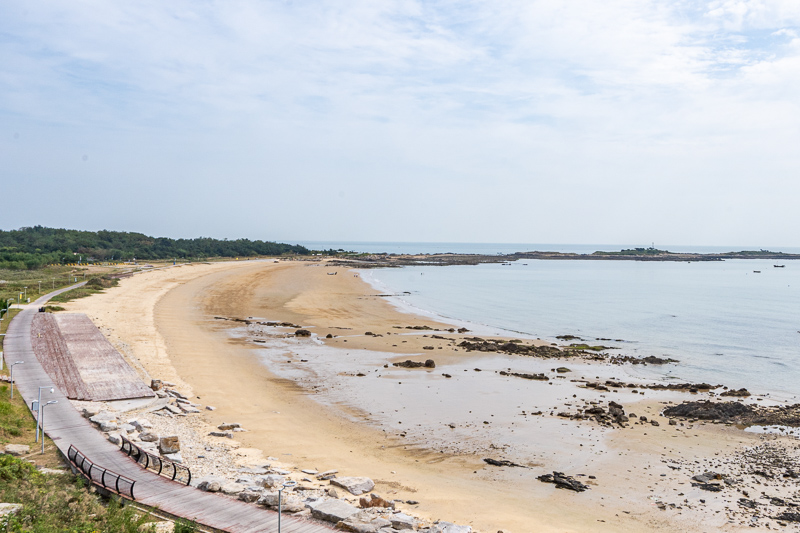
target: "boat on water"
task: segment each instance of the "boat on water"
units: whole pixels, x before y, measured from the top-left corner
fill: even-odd
[[[783,268],[786,266],[784,265],[780,265],[774,264],[776,265],[772,265],[776,268]]]
[[[754,270],[753,273],[761,273],[761,271],[759,270]]]

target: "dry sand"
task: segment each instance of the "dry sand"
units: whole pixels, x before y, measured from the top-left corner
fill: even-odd
[[[658,414],[662,402],[685,399],[677,393],[655,394],[627,408],[661,421],[661,426],[634,425],[624,430],[601,430],[588,423],[539,416],[541,431],[526,432],[526,447],[541,450],[531,469],[490,467],[482,462],[484,455],[442,452],[441,434],[426,445],[409,441],[386,426],[386,417],[369,417],[370,405],[347,398],[346,387],[361,378],[344,376],[345,389],[325,390],[284,378],[270,371],[258,351],[275,339],[286,337],[295,329],[271,328],[263,344],[253,342],[259,331],[241,335],[241,323],[213,318],[217,316],[287,321],[311,329],[319,339],[330,333],[338,337],[325,341],[330,347],[383,355],[366,370],[381,370],[385,362],[409,358],[421,361],[434,354],[437,364],[468,365],[487,356],[455,350],[448,341],[415,335],[399,335],[396,326],[419,325],[446,328],[453,326],[399,311],[351,271],[314,262],[244,261],[183,266],[144,273],[122,280],[118,288],[67,305],[69,311],[85,312],[145,376],[171,381],[203,403],[218,407],[204,416],[210,424],[237,422],[250,431],[236,436],[243,444],[301,468],[338,469],[341,475],[364,475],[376,481],[376,492],[387,498],[420,501],[419,505],[400,505],[418,516],[472,525],[477,531],[679,531],[738,530],[738,525],[727,523],[723,503],[689,485],[689,471],[669,469],[666,462],[697,459],[698,472],[713,459],[759,442],[759,437],[721,426],[670,427]],[[568,474],[585,473],[596,477],[584,493],[559,490],[535,479],[537,475],[563,469]],[[318,349],[318,342],[291,339],[285,354],[289,365],[299,365],[305,349]],[[596,393],[563,381],[557,384],[559,397],[597,398]],[[512,455],[514,446],[500,446],[496,458]],[[533,392],[527,405],[551,400]],[[660,510],[658,503],[677,502],[679,509]],[[587,365],[575,370],[593,374],[600,369]],[[385,392],[392,398],[399,386],[387,386]],[[364,336],[366,330],[383,336]],[[435,351],[421,349],[433,344]],[[420,373],[408,376],[419,381]]]

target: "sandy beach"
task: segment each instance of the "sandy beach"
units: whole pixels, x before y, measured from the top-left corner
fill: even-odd
[[[210,426],[236,421],[249,431],[235,435],[243,448],[257,450],[288,465],[317,470],[338,469],[342,475],[368,476],[376,482],[375,491],[387,498],[420,503],[397,505],[418,517],[470,525],[477,531],[693,531],[753,529],[731,519],[730,502],[691,485],[690,476],[735,460],[742,450],[774,439],[719,425],[698,423],[672,426],[659,413],[666,403],[686,400],[689,394],[671,391],[605,392],[584,388],[579,378],[617,378],[618,368],[591,363],[469,352],[456,345],[474,333],[449,332],[453,325],[400,311],[361,279],[356,271],[317,262],[266,260],[187,265],[137,274],[104,293],[67,304],[68,312],[85,312],[143,376],[173,382],[197,401],[217,408],[201,415]],[[589,421],[568,420],[557,414],[585,403],[614,401],[649,421],[611,430]],[[536,477],[555,471],[579,477],[591,490],[579,493],[557,489]],[[392,363],[408,359],[421,362],[434,358],[437,368],[397,368]],[[534,382],[504,375],[501,371],[548,374],[548,382]],[[486,457],[520,463],[523,467],[497,467],[484,463]],[[295,337],[300,326],[312,333],[312,337]],[[569,375],[557,375],[555,367],[570,366]],[[286,328],[264,324],[270,321],[290,323]]]

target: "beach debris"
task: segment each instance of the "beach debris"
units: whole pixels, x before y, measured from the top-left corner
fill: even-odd
[[[172,454],[176,453],[180,451],[180,441],[177,435],[168,436],[160,437],[158,441],[158,449],[161,454]]]
[[[429,529],[429,533],[472,533],[472,526],[457,525],[453,523],[442,521],[440,521],[435,524]]]
[[[490,465],[494,466],[503,467],[516,467],[529,468],[529,467],[506,460],[498,460],[490,458],[484,458],[483,461]]]
[[[435,363],[433,359],[429,359],[424,362],[418,362],[410,360],[399,362],[393,363],[393,366],[397,367],[410,368],[423,368],[421,367],[430,368],[435,368]]]
[[[311,511],[312,517],[321,520],[336,523],[338,523],[359,512],[358,508],[351,505],[344,501],[336,499],[331,499],[314,502],[309,504]]]
[[[158,379],[153,379],[151,380],[151,384],[150,386],[153,391],[158,391],[162,389],[164,385],[162,381]]]
[[[330,480],[331,484],[344,489],[356,496],[369,492],[373,489],[375,485],[373,481],[366,477],[340,477],[338,478],[334,478]]]
[[[295,336],[298,337],[309,337],[311,336],[311,332],[309,330],[305,329],[299,329],[295,331]]]
[[[581,492],[589,489],[589,487],[570,476],[568,476],[560,472],[555,471],[551,474],[545,474],[537,477],[540,481],[555,484],[557,488],[569,489],[577,492]]]

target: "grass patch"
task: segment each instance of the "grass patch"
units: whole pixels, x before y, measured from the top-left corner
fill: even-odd
[[[102,292],[104,289],[117,286],[119,282],[118,279],[105,276],[99,276],[90,279],[86,285],[62,293],[51,298],[50,302],[65,303],[77,299],[89,296]]]
[[[125,506],[116,498],[105,500],[87,490],[82,479],[70,474],[42,474],[26,461],[7,455],[0,455],[0,502],[23,504],[21,510],[0,520],[0,530],[17,533],[53,533],[62,532],[85,533],[135,533],[155,530],[145,525],[153,518],[131,506]],[[195,528],[182,531],[195,531]]]

